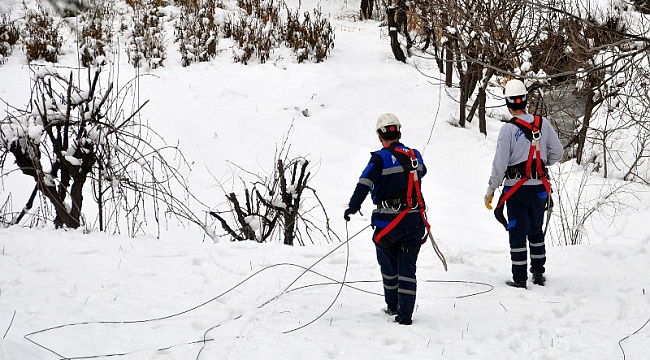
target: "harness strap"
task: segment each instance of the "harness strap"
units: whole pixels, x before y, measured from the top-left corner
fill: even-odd
[[[430,232],[430,225],[427,220],[426,217],[423,198],[421,192],[420,183],[417,171],[418,165],[418,160],[413,149],[408,149],[406,150],[393,146],[387,148],[391,153],[396,152],[408,156],[410,163],[410,168],[400,161],[400,164],[404,167],[405,171],[409,170],[409,175],[406,200],[408,206],[403,210],[381,231],[377,235],[374,240],[375,243],[379,243],[381,239],[393,229],[394,229],[410,210],[414,208],[413,203],[413,190],[415,189],[417,200],[417,205],[428,232]],[[426,237],[422,239],[422,244],[426,241]]]
[[[505,201],[509,198],[527,181],[531,179],[531,170],[533,165],[533,161],[536,160],[537,177],[541,180],[546,190],[547,194],[551,194],[551,187],[549,182],[543,169],[541,157],[541,152],[538,145],[539,138],[541,137],[541,133],[540,133],[542,120],[541,116],[535,114],[534,121],[532,124],[525,121],[520,118],[514,118],[511,122],[522,130],[526,136],[527,139],[531,141],[531,145],[528,156],[525,168],[525,176],[520,179],[511,189],[501,196],[497,208],[502,207]]]

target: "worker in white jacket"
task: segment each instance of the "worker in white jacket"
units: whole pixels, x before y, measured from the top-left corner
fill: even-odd
[[[527,241],[530,248],[531,265],[530,270],[533,276],[533,284],[545,285],[544,267],[546,260],[543,226],[544,214],[551,191],[547,176],[546,166],[559,162],[563,155],[563,148],[556,132],[551,123],[539,115],[533,115],[526,112],[527,98],[527,89],[521,80],[511,80],[506,84],[504,93],[507,107],[513,118],[501,128],[498,138],[496,151],[492,166],[492,170],[484,200],[486,207],[492,209],[491,203],[496,189],[503,183],[504,187],[495,212],[508,231],[509,235],[513,279],[505,283],[516,288],[526,288],[527,278]],[[508,216],[507,222],[502,214],[505,202]]]

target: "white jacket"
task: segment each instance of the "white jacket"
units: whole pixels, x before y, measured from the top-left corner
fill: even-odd
[[[510,123],[505,123],[502,127],[499,133],[496,150],[492,166],[492,170],[488,185],[492,189],[496,189],[503,183],[504,186],[512,186],[519,180],[511,179],[504,179],[505,174],[507,167],[527,161],[530,149],[531,143],[525,136],[522,130],[515,125]],[[539,141],[540,155],[546,165],[552,165],[562,158],[564,151],[557,134],[551,123],[545,117],[542,121],[541,136]],[[529,123],[533,123],[534,119],[534,115],[526,113],[517,117]],[[522,185],[537,185],[542,184],[541,180],[531,179]]]

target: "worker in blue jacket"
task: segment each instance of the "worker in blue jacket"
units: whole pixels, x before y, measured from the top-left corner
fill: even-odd
[[[375,243],[377,258],[383,279],[384,295],[387,306],[383,311],[390,315],[396,315],[395,321],[404,325],[411,325],[416,295],[416,263],[421,244],[425,241],[427,228],[424,213],[424,203],[420,189],[419,181],[427,172],[420,153],[416,150],[407,148],[399,141],[401,137],[401,124],[395,114],[387,113],[380,116],[377,121],[376,130],[383,148],[372,153],[369,163],[363,171],[343,216],[347,222],[351,220],[349,216],[359,211],[369,191],[376,207],[371,215],[371,223],[374,229],[373,239]]]

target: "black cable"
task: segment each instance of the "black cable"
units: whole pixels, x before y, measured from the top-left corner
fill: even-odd
[[[280,263],[267,266],[255,272],[222,293],[200,304],[179,312],[161,317],[126,321],[90,321],[71,323],[56,326],[43,329],[26,334],[24,338],[28,341],[46,350],[63,359],[89,359],[101,357],[123,356],[134,352],[115,354],[109,354],[78,357],[66,357],[47,347],[31,339],[32,336],[54,330],[75,326],[95,324],[134,324],[158,321],[164,320],[179,316],[188,313],[206,305],[216,300],[232,291],[255,276],[267,270],[280,266],[292,266],[301,268],[305,270],[288,286],[291,286],[301,277],[308,272],[312,272],[322,276],[316,272],[311,270],[314,266],[345,244],[349,243],[350,240],[358,235],[371,225],[368,225],[349,238],[343,243],[339,245],[315,262],[310,267],[306,268],[300,265],[289,263]],[[279,295],[273,298],[260,306],[260,308],[266,304],[278,298],[286,292],[287,288]]]
[[[340,295],[344,286],[346,280],[349,267],[349,257],[350,253],[349,248],[349,243],[350,239],[348,231],[348,224],[347,220],[345,224],[346,232],[346,242],[345,240],[346,248],[346,262],[345,269],[343,277],[343,280],[335,297],[328,307],[318,316],[305,324],[295,328],[291,330],[283,331],[283,334],[287,334],[296,331],[305,327],[313,323],[319,319],[327,313],[333,306]],[[364,227],[364,231],[365,230],[368,226]]]
[[[618,343],[619,346],[623,354],[623,360],[627,359],[626,358],[626,355],[624,350],[622,346],[622,342],[625,340],[641,331],[649,322],[650,324],[650,318],[648,318],[648,320],[638,329],[631,334],[621,339]]]
[[[370,225],[367,225],[351,237],[350,237],[344,242],[337,246],[332,250],[320,258],[315,262],[307,268],[303,267],[304,271],[289,284],[281,293],[261,304],[258,308],[260,308],[271,302],[286,293],[289,288],[294,284],[303,276],[308,272],[312,272],[322,276],[322,275],[312,270],[313,267],[344,245],[348,244],[350,240],[357,236],[366,229],[370,227]],[[346,224],[346,234],[347,232],[347,222]],[[331,280],[331,278],[325,277],[327,278]],[[295,265],[301,267],[303,266]]]
[[[425,280],[418,280],[428,283],[436,283],[459,284],[481,285],[484,286],[489,287],[489,289],[473,293],[463,295],[455,296],[456,299],[460,299],[468,297],[475,296],[487,293],[493,290],[494,286],[488,283],[472,281],[458,280],[443,280],[427,279]],[[358,288],[347,284],[366,283],[378,283],[383,281],[381,280],[357,280],[355,281],[347,281],[344,285],[352,289],[363,292],[369,294],[383,297],[385,295],[382,294]],[[291,289],[289,292],[305,289],[310,287],[330,285],[337,285],[342,283],[334,281],[335,282],[318,283],[310,284],[295,288]]]
[[[295,266],[301,266],[287,263],[276,264],[270,265],[255,272],[227,290],[209,300],[185,310],[173,314],[160,317],[139,320],[121,321],[90,321],[71,323],[55,326],[29,333],[23,336],[25,339],[34,344],[58,356],[63,359],[89,359],[101,357],[122,356],[133,353],[133,352],[118,354],[112,354],[98,355],[79,357],[66,357],[43,345],[31,339],[30,337],[35,335],[40,334],[54,330],[75,326],[95,324],[134,324],[158,321],[172,318],[191,312],[212,302],[227,294],[255,276],[266,270],[280,266],[286,265]]]
[[[424,280],[424,282],[433,283],[449,283],[464,284],[468,284],[488,286],[490,288],[487,290],[475,293],[465,295],[457,296],[455,297],[458,299],[474,296],[484,294],[489,292],[493,290],[494,286],[490,284],[481,282],[470,281],[460,280]]]
[[[434,121],[431,127],[427,141],[423,149],[423,153],[425,153],[426,149],[430,142],[433,134],[433,132],[437,122],[441,104],[441,87],[442,83],[439,83],[438,86],[438,103],[435,116]]]
[[[366,293],[379,296],[383,295],[356,287],[349,284],[378,282],[382,280],[368,280],[346,281],[349,265],[349,241],[369,227],[369,225],[360,230],[352,236],[348,236],[348,229],[346,223],[346,234],[347,240],[320,258],[308,267],[292,263],[280,263],[267,266],[253,273],[220,294],[200,304],[179,312],[160,317],[146,319],[125,321],[91,321],[71,323],[51,327],[26,334],[24,338],[35,345],[40,347],[63,359],[72,360],[92,359],[125,356],[142,350],[128,352],[70,357],[64,356],[30,338],[36,335],[50,331],[68,327],[93,324],[135,324],[165,320],[185,314],[211,303],[234,290],[252,278],[267,270],[282,266],[291,266],[305,270],[297,277],[278,295],[258,306],[259,309],[285,294],[315,286],[326,285],[340,285],[338,292],[331,304],[318,316],[304,325],[282,332],[286,334],[301,329],[315,322],[327,313],[332,307],[340,295],[344,286]],[[339,281],[311,269],[343,245],[346,245],[346,266],[343,281]],[[311,284],[291,289],[289,288],[308,272],[315,274],[331,281],[330,283]],[[197,355],[197,360],[207,343],[215,339],[207,339],[208,332],[222,325],[221,323],[207,329],[204,333],[203,339],[165,347],[156,350],[161,351],[166,350],[177,346],[195,344],[203,344]],[[423,280],[427,282],[454,283],[462,283],[489,286],[490,289],[472,294],[459,296],[456,298],[462,298],[487,293],[493,289],[492,285],[485,283],[469,281],[451,280]],[[239,315],[231,320],[237,320],[244,315]]]

